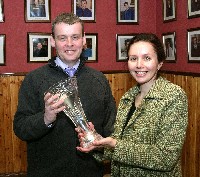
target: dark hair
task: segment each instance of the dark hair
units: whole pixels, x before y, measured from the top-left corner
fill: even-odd
[[[165,60],[166,58],[164,49],[163,44],[160,40],[155,34],[149,33],[139,33],[141,34],[136,34],[130,41],[127,51],[127,55],[128,54],[131,46],[132,45],[135,43],[142,41],[145,42],[149,42],[153,47],[157,55],[158,61],[159,63]]]
[[[128,2],[124,2],[124,7],[127,3],[128,6]]]
[[[55,37],[54,35],[55,25],[60,23],[64,23],[70,25],[72,25],[76,23],[81,23],[82,29],[82,35],[84,35],[84,24],[82,20],[76,15],[72,13],[64,13],[66,12],[59,14],[55,19],[52,24],[52,36]]]

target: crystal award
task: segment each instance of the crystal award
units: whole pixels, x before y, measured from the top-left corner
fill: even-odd
[[[89,128],[87,119],[83,110],[79,95],[78,96],[78,91],[77,78],[75,77],[70,77],[65,80],[62,80],[59,82],[50,87],[46,93],[48,92],[51,94],[56,95],[54,94],[59,94],[59,97],[57,101],[61,99],[64,99],[64,104],[66,108],[63,110],[65,114],[69,117],[76,127],[80,127],[85,133],[83,145],[83,147],[89,147],[91,143],[95,140],[99,140],[103,137],[101,135],[97,133],[94,129],[92,130]]]

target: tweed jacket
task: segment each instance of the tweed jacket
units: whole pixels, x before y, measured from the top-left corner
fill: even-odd
[[[69,77],[61,68],[55,65],[54,58],[50,60],[48,65],[45,65],[27,74],[20,86],[18,107],[14,119],[14,132],[20,139],[27,142],[27,157],[28,163],[27,176],[30,177],[103,177],[103,164],[98,163],[91,154],[88,154],[75,150],[79,143],[77,132],[75,132],[75,127],[71,120],[65,115],[63,111],[57,114],[57,118],[52,127],[47,127],[44,122],[44,111],[45,107],[44,102],[44,94],[48,89],[51,86],[61,80],[63,80]],[[116,107],[108,81],[103,73],[95,70],[84,65],[85,64],[81,62],[76,73],[79,94],[84,111],[88,120],[94,123],[97,132],[104,136],[110,136],[114,129],[114,124],[116,117]]]
[[[178,86],[161,77],[159,77],[143,100],[139,107],[137,107],[122,134],[122,130],[126,121],[128,113],[135,98],[139,91],[138,85],[130,89],[121,99],[119,104],[115,126],[115,130],[112,136],[117,140],[116,148],[113,150],[106,148],[104,151],[104,158],[111,160],[111,176],[114,177],[181,177],[180,156],[186,133],[186,130],[188,122],[188,108],[187,97],[184,91]]]

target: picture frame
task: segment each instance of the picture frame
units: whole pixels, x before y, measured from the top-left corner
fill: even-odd
[[[168,32],[170,33],[165,33],[162,35],[163,43],[165,51],[166,58],[165,62],[172,63],[176,63],[176,57],[177,59],[176,54],[176,33],[174,32]]]
[[[163,18],[164,22],[166,22],[175,21],[176,19],[176,0],[163,0]]]
[[[83,51],[81,55],[84,57],[85,57],[89,58],[85,61],[88,62],[98,62],[98,34],[96,33],[87,33],[85,34],[86,40],[86,45],[84,45]]]
[[[117,24],[131,25],[135,24],[138,25],[139,23],[138,18],[139,20],[138,16],[139,12],[139,1],[137,0],[117,0],[116,5],[117,3],[117,9],[116,7],[117,13]]]
[[[188,56],[188,62],[191,63],[199,63],[200,61],[200,28],[196,28],[192,29],[188,29],[187,32],[187,40]]]
[[[193,18],[200,17],[200,1],[198,0],[188,0],[188,18]]]
[[[4,34],[0,34],[0,66],[5,66],[6,65],[5,60],[6,56],[5,58],[6,53],[5,50],[6,46],[5,48],[6,44],[6,35]]]
[[[72,9],[73,13],[77,15],[78,17],[79,15],[79,18],[85,22],[95,23],[96,21],[96,0],[72,0]]]
[[[137,34],[117,34],[116,37],[116,48],[117,56],[116,61],[119,62],[127,61],[128,59],[127,52],[127,48],[131,39]]]
[[[0,0],[0,24],[2,21],[3,23],[5,19],[4,18],[4,4],[3,0]]]
[[[38,1],[34,0],[25,0],[25,22],[41,22],[45,23],[46,22],[50,22],[51,17],[50,8],[50,0],[42,0]]]
[[[37,62],[41,63],[46,62],[52,57],[52,50],[50,41],[51,35],[50,33],[27,33],[28,43],[28,53],[27,51],[28,57],[28,63]]]

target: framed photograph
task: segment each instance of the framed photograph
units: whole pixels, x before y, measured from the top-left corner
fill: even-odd
[[[29,63],[34,62],[46,62],[50,59],[52,54],[52,50],[50,42],[51,34],[49,33],[28,33],[28,61]]]
[[[85,34],[86,36],[86,43],[83,47],[83,50],[81,55],[84,57],[85,57],[89,58],[85,61],[87,62],[98,62],[98,51],[97,53],[98,49],[98,34],[96,33],[87,33]]]
[[[171,32],[173,33],[166,33],[162,35],[164,48],[165,50],[166,58],[165,62],[174,63],[176,62],[176,45],[175,32]]]
[[[96,17],[95,6],[95,2],[96,4],[95,0],[72,0],[72,5],[73,13],[80,17],[84,22],[96,22]]]
[[[138,8],[139,4],[138,6],[139,1],[137,0],[117,0],[117,9],[116,7],[117,11],[117,24],[139,24],[138,21]]]
[[[163,18],[164,22],[173,21],[177,20],[176,19],[176,3],[175,1],[177,0],[163,0]]]
[[[25,0],[25,21],[28,22],[50,22],[50,0]]]
[[[116,44],[117,58],[116,60],[117,62],[126,61],[128,60],[127,51],[128,46],[130,41],[135,35],[136,34],[117,34],[116,37]]]
[[[5,53],[6,55],[5,48],[5,34],[0,34],[0,65],[5,65]]]
[[[0,0],[0,22],[4,22],[4,11],[3,0]]]
[[[193,18],[200,17],[200,0],[188,0],[188,18]]]
[[[190,29],[189,28],[187,37],[188,45],[188,62],[200,62],[200,28],[196,28],[194,29]]]

